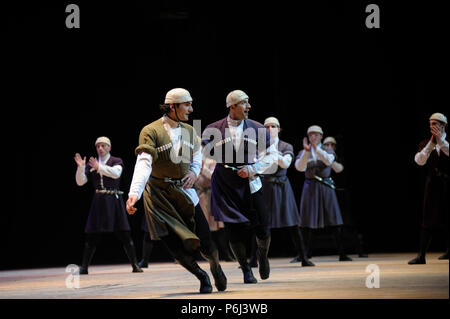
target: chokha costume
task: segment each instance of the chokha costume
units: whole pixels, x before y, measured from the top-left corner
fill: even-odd
[[[433,232],[438,231],[444,232],[447,237],[447,250],[445,254],[438,259],[449,259],[449,226],[448,222],[450,206],[450,196],[449,185],[450,181],[449,160],[449,143],[446,139],[446,133],[444,132],[440,139],[434,142],[427,140],[422,141],[419,146],[419,150],[415,156],[415,162],[426,169],[426,178],[422,214],[422,219],[419,248],[418,256],[410,261],[409,264],[426,264],[426,252],[431,241]],[[447,119],[442,113],[433,113],[429,120],[439,121],[447,126],[448,124]]]
[[[323,228],[333,226],[335,238],[338,245],[339,257],[339,261],[351,261],[351,258],[346,255],[343,243],[343,232],[342,228],[343,222],[332,179],[330,177],[332,164],[335,159],[335,153],[331,150],[326,151],[322,147],[321,143],[314,149],[311,145],[311,151],[301,150],[296,159],[295,166],[298,171],[305,172],[305,179],[302,192],[300,204],[300,225],[304,230],[307,240],[308,250],[312,249],[312,233],[314,229]],[[308,128],[307,133],[316,132],[323,135],[322,129],[315,125]],[[308,256],[312,254],[309,250]]]
[[[198,278],[200,282],[200,293],[209,293],[213,290],[207,273],[201,269],[195,260],[194,253],[200,248],[201,254],[208,260],[218,291],[226,290],[226,278],[219,263],[217,247],[213,243],[207,222],[198,204],[199,200],[194,188],[183,189],[181,179],[191,170],[198,176],[202,163],[202,157],[200,140],[193,127],[182,122],[172,120],[166,113],[163,117],[149,124],[142,129],[139,138],[139,145],[136,149],[137,160],[129,195],[134,194],[139,198],[143,195],[145,212],[151,240],[163,240],[172,256],[186,269]],[[192,101],[190,94],[186,89],[177,88],[169,91],[166,96],[165,105],[178,104]]]
[[[260,279],[268,279],[270,272],[270,266],[268,258],[270,239],[269,211],[265,208],[262,196],[262,184],[259,175],[275,161],[276,149],[274,145],[270,145],[270,136],[262,124],[249,119],[243,119],[239,121],[233,120],[229,115],[224,118],[207,126],[202,135],[202,140],[205,145],[205,153],[209,156],[213,156],[217,163],[211,178],[211,210],[216,220],[224,223],[230,240],[230,245],[234,254],[240,265],[244,278],[244,283],[253,283],[257,282],[248,263],[246,247],[250,240],[249,236],[254,230],[256,237]],[[226,101],[228,107],[240,103],[249,97],[242,90],[236,90],[228,94]],[[244,179],[237,174],[238,166],[248,165],[249,177]]]
[[[103,158],[99,158],[99,166],[97,171],[88,164],[84,166],[78,166],[76,174],[76,181],[79,186],[84,186],[90,179],[95,190],[85,228],[86,238],[80,274],[88,274],[88,267],[91,262],[102,234],[113,232],[121,242],[133,268],[133,272],[143,272],[137,264],[134,244],[130,234],[130,228],[121,191],[119,189],[120,183],[120,179],[123,169],[123,163],[120,158],[114,157],[107,153]],[[105,137],[99,137],[94,144],[103,143],[111,145],[109,138]]]
[[[291,164],[294,157],[293,145],[283,141],[276,137],[273,142],[277,146],[278,152],[274,166],[271,174],[264,174],[262,179],[263,187],[263,196],[265,205],[269,212],[269,223],[271,229],[278,228],[286,228],[294,244],[295,250],[297,254],[295,261],[301,261],[303,266],[315,266],[308,259],[302,235],[299,228],[300,222],[299,212],[294,193],[287,175],[287,169]],[[264,127],[271,124],[280,128],[280,124],[277,118],[273,117],[269,117],[264,122]]]

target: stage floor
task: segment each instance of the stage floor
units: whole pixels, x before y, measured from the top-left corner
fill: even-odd
[[[64,267],[54,268],[0,271],[0,299],[105,299],[122,298],[141,299],[145,298],[166,299],[184,299],[188,298],[205,299],[377,299],[414,299],[418,298],[433,299],[449,299],[449,260],[437,260],[440,254],[434,253],[427,254],[427,265],[408,265],[407,261],[414,257],[414,253],[397,253],[395,254],[372,254],[367,258],[361,258],[351,255],[353,262],[337,262],[337,256],[312,257],[316,267],[302,267],[298,264],[289,264],[290,258],[271,258],[271,272],[269,280],[260,280],[258,269],[252,268],[258,284],[243,284],[242,273],[236,262],[222,262],[223,269],[228,279],[228,289],[224,292],[217,292],[214,286],[213,294],[198,294],[199,285],[198,280],[176,263],[150,263],[143,273],[131,273],[131,265],[94,265],[89,268],[90,275],[80,276],[79,288],[68,288],[67,284],[76,286],[76,280],[67,280],[69,274]],[[366,288],[366,277],[375,273],[366,272],[366,267],[371,264],[379,268],[379,288]],[[210,274],[208,264],[202,260],[199,265]]]

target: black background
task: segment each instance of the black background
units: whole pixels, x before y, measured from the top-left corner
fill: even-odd
[[[141,128],[160,116],[158,108],[168,90],[177,87],[188,88],[194,99],[192,119],[202,119],[202,127],[226,116],[225,97],[231,90],[242,89],[249,95],[252,107],[250,118],[263,122],[267,116],[277,116],[283,129],[281,138],[293,145],[296,153],[302,148],[301,141],[310,125],[321,125],[326,135],[334,135],[338,141],[338,154],[344,161],[347,183],[352,191],[352,205],[359,218],[370,252],[416,251],[417,247],[423,189],[423,171],[413,162],[419,141],[429,137],[428,118],[433,112],[444,112],[444,81],[440,81],[443,35],[443,9],[431,2],[376,1],[381,10],[381,29],[368,29],[365,25],[367,1],[301,1],[296,6],[286,1],[255,2],[233,1],[166,1],[57,1],[15,2],[4,7],[1,18],[7,23],[2,45],[4,67],[2,102],[2,173],[4,188],[4,207],[1,219],[1,269],[68,265],[81,262],[85,224],[92,194],[91,186],[78,187],[75,182],[76,165],[73,158],[76,151],[87,157],[96,156],[94,141],[99,136],[109,136],[112,142],[112,154],[124,159],[125,167],[122,177],[122,190],[128,191],[135,161],[134,152]],[[106,240],[94,258],[94,263],[126,262],[125,254],[116,240]],[[79,4],[81,12],[81,29],[67,29],[65,8],[70,3]],[[140,256],[142,203],[138,203],[139,214],[129,217]],[[288,173],[296,195],[299,199],[304,176],[291,167]],[[270,254],[277,257],[288,239],[280,232],[275,232]],[[152,256],[156,259],[168,257],[166,251],[158,248]],[[434,241],[431,249],[443,249],[443,242]]]

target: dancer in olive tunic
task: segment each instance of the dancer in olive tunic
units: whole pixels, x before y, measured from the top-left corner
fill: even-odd
[[[200,207],[198,197],[193,187],[201,168],[202,158],[200,139],[196,134],[193,127],[182,122],[188,120],[189,114],[193,111],[191,94],[185,89],[178,88],[169,91],[161,108],[164,113],[163,117],[144,127],[140,133],[139,144],[135,151],[137,159],[127,202],[127,210],[131,215],[136,212],[135,204],[143,193],[144,205],[151,240],[163,240],[169,251],[180,264],[200,280],[200,293],[210,293],[212,289],[208,274],[200,268],[195,259],[194,255],[198,248],[208,261],[218,290],[222,291],[226,289],[227,281],[219,263],[218,252],[211,238],[208,224]]]
[[[120,180],[123,168],[123,163],[121,159],[110,155],[111,145],[110,139],[106,137],[99,137],[95,143],[99,159],[91,157],[86,165],[86,157],[82,158],[80,154],[76,153],[74,159],[78,166],[76,174],[76,181],[79,186],[83,186],[90,179],[96,191],[94,195],[85,229],[86,239],[82,264],[80,268],[80,274],[88,274],[88,268],[103,233],[108,233],[113,232],[119,238],[130,261],[134,272],[143,272],[137,264],[134,244],[130,234],[130,228],[127,217],[121,191],[119,190]]]
[[[449,226],[448,222],[450,206],[450,192],[449,188],[450,178],[449,144],[446,138],[446,134],[445,130],[448,124],[446,116],[441,113],[433,113],[429,120],[430,124],[431,138],[420,143],[419,150],[415,156],[415,161],[419,166],[424,166],[427,171],[422,213],[423,213],[420,238],[419,251],[417,257],[409,261],[409,264],[426,264],[425,256],[432,237],[433,232],[440,231],[446,234],[447,240],[447,252],[438,259],[449,259]]]
[[[299,152],[295,164],[296,169],[301,172],[305,172],[305,179],[300,202],[300,225],[306,234],[308,250],[312,247],[312,231],[315,229],[333,226],[335,238],[338,245],[340,261],[351,261],[352,259],[346,255],[343,243],[343,232],[342,228],[343,222],[332,181],[330,177],[331,171],[331,165],[335,159],[335,153],[331,150],[325,151],[322,147],[321,140],[323,136],[323,130],[318,126],[314,125],[307,129],[308,138],[305,137],[303,141],[303,150]],[[307,144],[309,139],[311,144]]]

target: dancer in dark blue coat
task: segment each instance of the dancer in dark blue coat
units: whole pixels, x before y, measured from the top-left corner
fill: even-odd
[[[258,175],[267,169],[275,161],[276,150],[275,145],[270,145],[270,136],[262,124],[247,118],[251,107],[248,101],[248,95],[239,89],[228,94],[226,101],[229,111],[229,115],[223,119],[207,126],[202,135],[206,155],[214,158],[217,163],[211,179],[211,211],[217,221],[222,221],[229,236],[231,247],[239,263],[244,275],[244,283],[257,283],[247,260],[246,244],[250,241],[249,235],[254,231],[257,242],[257,252],[260,276],[263,280],[269,278],[270,270],[268,255],[270,239],[269,211],[265,208],[262,196],[262,184]]]

